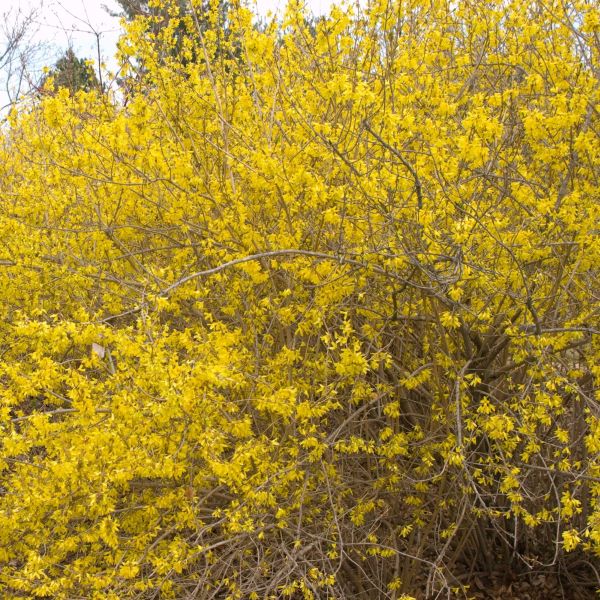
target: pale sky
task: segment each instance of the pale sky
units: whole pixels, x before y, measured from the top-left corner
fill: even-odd
[[[40,71],[42,66],[52,66],[68,46],[72,46],[77,56],[97,60],[97,40],[99,35],[101,58],[109,70],[114,70],[116,66],[114,59],[116,44],[120,32],[119,19],[112,16],[102,7],[106,6],[114,12],[119,12],[119,6],[115,0],[0,0],[0,17],[10,14],[14,17],[18,11],[26,13],[34,6],[38,11],[32,40],[45,43],[44,49],[37,54],[36,66]],[[264,15],[269,11],[282,11],[287,0],[254,0],[259,13]],[[333,0],[306,0],[307,7],[315,14],[322,14],[328,10]],[[0,72],[0,113],[8,101],[3,74]],[[0,30],[0,55],[4,45],[4,32]]]
[[[10,12],[13,16],[18,11],[26,13],[33,8],[39,12],[35,22],[35,39],[47,43],[49,47],[47,56],[49,65],[53,64],[54,53],[61,54],[71,44],[78,56],[97,59],[96,32],[100,35],[102,59],[110,61],[114,53],[116,41],[119,34],[119,19],[111,16],[103,7],[103,5],[116,12],[120,9],[115,0],[0,0],[1,12]]]

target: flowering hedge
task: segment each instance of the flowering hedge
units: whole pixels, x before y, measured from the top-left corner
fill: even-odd
[[[579,564],[580,585],[599,585],[591,566],[600,553],[600,346],[598,312],[600,128],[598,78],[600,15],[596,2],[374,0],[367,9],[333,8],[327,17],[313,22],[293,3],[280,21],[257,27],[251,11],[232,2],[224,37],[217,18],[198,21],[199,1],[160,0],[160,11],[132,21],[120,43],[121,77],[126,84],[120,97],[60,89],[11,114],[0,148],[0,589],[3,598],[401,598],[405,594],[466,593],[464,574],[504,568],[518,572]]]

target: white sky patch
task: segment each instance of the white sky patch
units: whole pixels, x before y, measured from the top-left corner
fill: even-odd
[[[100,36],[102,60],[112,60],[120,30],[119,19],[110,15],[104,6],[114,12],[119,12],[119,6],[115,0],[5,0],[6,7],[25,12],[33,8],[39,12],[35,22],[37,27],[36,38],[45,43],[60,56],[71,45],[78,56],[97,59],[97,37]],[[47,57],[50,65],[57,59],[50,50]]]

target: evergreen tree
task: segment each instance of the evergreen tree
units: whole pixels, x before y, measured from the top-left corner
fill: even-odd
[[[217,26],[211,22],[212,3],[208,0],[203,0],[199,7],[193,7],[191,0],[176,0],[168,10],[151,6],[148,0],[116,0],[123,11],[117,13],[111,12],[113,16],[125,17],[129,22],[141,16],[149,19],[149,33],[158,34],[172,24],[173,19],[179,20],[174,30],[176,41],[173,49],[168,53],[172,56],[180,56],[184,65],[190,62],[189,57],[183,57],[183,39],[192,39],[195,43],[191,45],[198,49],[200,36],[209,30],[218,31],[224,41],[229,38],[229,31],[228,14],[230,6],[228,0],[219,0],[216,14]],[[191,62],[196,62],[198,58],[197,53],[193,52]],[[192,17],[191,21],[192,25],[187,17]],[[177,10],[173,11],[174,5]]]
[[[56,63],[49,75],[53,77],[55,90],[62,88],[68,88],[73,93],[80,90],[89,91],[93,89],[99,89],[100,85],[94,69],[87,63],[85,59],[78,58],[70,46],[61,58]]]

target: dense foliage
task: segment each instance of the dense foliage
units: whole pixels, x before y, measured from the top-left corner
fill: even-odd
[[[200,19],[191,0],[183,14],[177,0],[151,3],[175,17],[153,29],[152,14],[133,18],[119,47],[128,97],[62,89],[11,115],[0,149],[0,590],[2,598],[390,598],[442,592],[463,598],[469,575],[501,568],[509,572],[554,571],[581,593],[598,585],[594,564],[600,554],[599,171],[600,12],[595,2],[375,0],[365,12],[338,8],[312,26],[297,4],[290,5],[282,22],[258,28],[249,9],[229,7],[226,37],[220,34],[218,3]]]

